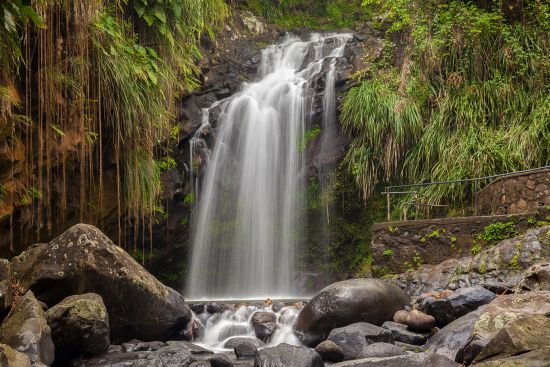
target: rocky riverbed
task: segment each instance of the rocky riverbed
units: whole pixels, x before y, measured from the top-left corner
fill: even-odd
[[[550,264],[547,259],[550,246],[550,226],[534,229],[511,240],[506,240],[478,255],[461,260],[463,272],[450,274],[449,264],[426,267],[388,279],[353,279],[331,284],[306,303],[285,303],[268,301],[254,304],[196,303],[188,305],[179,293],[159,282],[131,257],[93,226],[78,224],[48,243],[37,244],[13,259],[0,261],[0,366],[13,367],[73,366],[79,367],[165,366],[192,367],[244,366],[265,367],[314,367],[328,365],[341,367],[400,366],[550,366]],[[233,320],[238,313],[238,323],[227,323],[215,334],[221,348],[205,348],[204,338],[210,324],[217,320]],[[519,266],[505,261],[505,252],[511,245],[518,254]],[[479,262],[483,255],[490,268],[480,273]],[[286,327],[286,334],[276,333]]]

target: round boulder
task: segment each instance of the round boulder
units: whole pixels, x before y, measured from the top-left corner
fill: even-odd
[[[407,315],[405,319],[404,324],[411,330],[417,332],[428,332],[432,330],[435,326],[435,318],[422,312],[418,310],[411,310]]]
[[[4,344],[0,344],[0,366],[5,367],[31,367],[31,363],[29,359],[26,355],[15,350],[9,346]]]
[[[250,359],[255,358],[255,357],[257,353],[257,348],[254,344],[247,342],[243,342],[245,343],[240,343],[234,347],[234,351],[237,358],[240,359]]]
[[[256,337],[264,342],[268,342],[268,341],[273,333],[274,333],[278,326],[276,323],[271,322],[269,323],[259,323],[254,325],[254,329]]]
[[[272,367],[323,367],[324,365],[322,358],[318,353],[308,348],[300,346],[294,346],[284,343],[274,347],[265,348],[259,351],[254,362],[254,367],[263,367],[267,366]]]
[[[392,320],[396,311],[404,309],[412,301],[406,293],[396,286],[379,279],[352,279],[332,284],[322,290],[313,298],[308,303],[301,312],[294,326],[295,332],[303,343],[309,346],[314,346],[325,339],[332,329],[358,322],[366,322],[376,325],[380,325],[386,321]]]
[[[344,360],[344,352],[342,348],[334,342],[330,340],[325,340],[319,344],[315,347],[315,351],[321,356],[324,361],[332,362],[336,363]]]
[[[276,314],[270,312],[258,311],[253,314],[251,318],[251,325],[270,323],[275,323],[277,318]]]
[[[47,311],[46,316],[50,327],[52,331],[52,337],[57,350],[56,359],[61,360],[67,360],[82,354],[91,356],[100,354],[106,352],[110,344],[109,333],[109,321],[107,311],[102,299],[99,295],[92,293],[77,295],[68,297]]]

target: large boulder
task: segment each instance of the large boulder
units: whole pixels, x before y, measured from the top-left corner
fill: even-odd
[[[380,343],[375,343],[371,344],[364,348],[361,354],[361,358],[386,357],[390,357],[407,354],[404,349],[396,345],[388,343],[378,342]]]
[[[91,293],[81,295],[69,296],[46,312],[48,323],[52,331],[53,340],[57,351],[56,358],[59,360],[67,360],[80,355],[97,355],[106,352],[110,344],[109,333],[109,321],[107,312],[102,299],[99,295]]]
[[[187,349],[176,346],[165,346],[153,351],[135,351],[131,352],[117,351],[86,359],[79,360],[73,363],[73,367],[124,367],[128,366],[135,367],[187,367],[197,360],[192,353]]]
[[[543,348],[533,351],[520,354],[516,356],[475,364],[476,367],[548,367],[550,359],[550,347],[548,346]]]
[[[454,361],[456,359],[457,353],[467,345],[474,326],[482,310],[483,309],[479,309],[457,319],[446,326],[429,339],[425,346],[425,350],[430,353],[446,356],[448,358]]]
[[[546,262],[533,265],[526,270],[523,275],[517,287],[517,292],[524,293],[522,292],[537,291],[550,291],[550,262]]]
[[[257,346],[249,342],[243,342],[238,344],[233,348],[234,350],[235,356],[239,359],[254,359],[257,353]]]
[[[42,306],[35,297],[32,291],[29,291],[18,300],[0,327],[0,343],[8,345],[20,352],[26,354],[32,363],[41,362],[49,366],[54,360],[54,345],[52,340],[50,327],[48,326]]]
[[[272,367],[323,367],[324,365],[323,361],[320,355],[313,350],[304,347],[291,345],[283,343],[275,347],[264,348],[258,352],[254,363],[254,367],[263,367],[267,366]]]
[[[127,253],[116,245],[94,226],[79,224],[74,226],[47,244],[36,244],[12,260],[10,265],[23,287],[33,290],[38,299],[52,307],[69,295],[91,292],[100,295],[103,299],[109,315],[112,339],[116,342],[137,338],[143,340],[164,340],[185,330],[191,318],[191,311],[185,304],[182,296],[172,289],[165,286],[150,274]]]
[[[437,298],[432,296],[424,298],[418,305],[418,309],[434,317],[437,325],[441,327],[446,325],[460,317],[475,310],[482,305],[490,303],[496,296],[494,293],[478,285],[470,287],[462,288],[451,293],[447,296]]]
[[[332,284],[320,291],[315,297],[311,299],[301,312],[294,326],[295,332],[303,343],[310,346],[314,346],[326,338],[332,329],[360,322],[364,322],[379,325],[392,319],[395,312],[410,304],[411,299],[407,294],[396,286],[379,279],[352,279]]]
[[[529,352],[550,346],[550,318],[543,315],[532,315],[510,322],[497,332],[497,333],[480,352],[475,359],[476,362],[496,360],[505,358]]]
[[[11,347],[4,344],[0,344],[0,366],[5,367],[31,367],[31,363],[29,359],[26,355],[15,350]]]
[[[394,341],[392,333],[387,329],[367,323],[356,323],[344,327],[333,329],[328,336],[328,340],[332,341],[342,348],[344,352],[344,359],[348,360],[360,358],[364,356],[363,352],[366,347],[371,344],[380,342],[393,343]]]
[[[443,356],[426,353],[410,353],[389,357],[373,357],[349,361],[333,364],[332,367],[457,367],[458,364]]]

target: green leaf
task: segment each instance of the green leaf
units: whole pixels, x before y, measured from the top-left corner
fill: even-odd
[[[149,25],[147,26],[152,26],[155,21],[154,17],[152,17],[152,16],[148,14],[144,14],[143,17],[143,18],[146,22]]]
[[[154,13],[155,17],[163,23],[166,23],[167,20],[165,11],[162,7],[158,6],[155,6]]]
[[[135,3],[137,4],[134,4],[134,8],[136,12],[139,17],[143,17],[143,16],[145,13],[146,7],[139,3]]]

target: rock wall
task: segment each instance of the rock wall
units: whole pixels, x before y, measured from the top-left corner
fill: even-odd
[[[424,220],[414,221],[377,223],[373,227],[372,250],[372,270],[374,276],[383,276],[389,274],[395,274],[414,269],[423,264],[438,264],[450,258],[460,258],[476,254],[489,244],[487,239],[506,235],[506,231],[511,234],[521,233],[531,227],[546,223],[550,213],[549,209],[542,209],[537,212],[513,215],[481,216]],[[491,230],[490,225],[497,222],[511,223],[508,228]],[[485,236],[484,232],[486,227],[490,228]]]
[[[514,175],[498,178],[478,192],[476,196],[478,212],[480,215],[503,214],[513,214],[531,212],[536,211],[540,206],[550,205],[550,168],[539,171],[530,173],[519,173]]]

